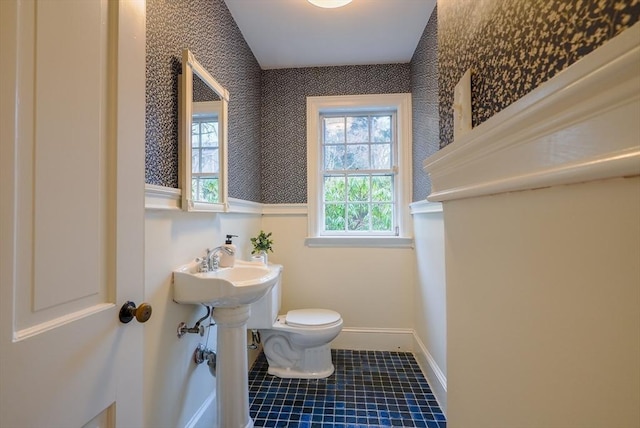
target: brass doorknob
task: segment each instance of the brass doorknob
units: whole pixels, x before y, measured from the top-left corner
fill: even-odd
[[[152,312],[152,307],[147,303],[142,303],[137,308],[135,302],[127,301],[121,308],[119,314],[119,320],[123,323],[128,323],[135,317],[136,320],[141,323],[148,321],[151,316]]]

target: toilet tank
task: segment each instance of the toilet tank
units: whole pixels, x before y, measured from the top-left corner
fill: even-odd
[[[247,325],[247,329],[267,329],[272,327],[279,313],[281,302],[281,289],[282,273],[278,276],[278,280],[268,293],[259,300],[250,305],[251,313]]]

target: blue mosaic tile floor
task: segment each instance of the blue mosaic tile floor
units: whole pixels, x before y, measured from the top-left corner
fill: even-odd
[[[268,364],[263,353],[259,356],[249,373],[249,391],[250,413],[256,427],[338,428],[387,427],[413,427],[446,428],[446,421],[431,390],[412,353],[372,351],[331,350],[336,372],[326,379],[313,380],[295,379],[281,379],[267,374]]]

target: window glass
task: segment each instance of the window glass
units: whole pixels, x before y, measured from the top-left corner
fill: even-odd
[[[217,116],[206,115],[198,116],[194,115],[192,126],[192,198],[195,200],[215,203],[219,201],[219,150],[218,127],[218,120]]]
[[[394,173],[392,166],[393,151],[395,146],[394,135],[394,124],[395,114],[387,113],[355,113],[335,115],[328,114],[322,116],[322,155],[323,175],[322,179],[323,229],[324,234],[374,233],[378,234],[383,233],[390,234],[394,232]]]

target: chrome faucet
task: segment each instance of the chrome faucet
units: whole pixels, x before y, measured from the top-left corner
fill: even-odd
[[[220,257],[219,253],[222,251],[231,256],[235,253],[232,249],[224,246],[220,246],[213,249],[214,250],[207,249],[207,258],[209,271],[217,271],[219,268]]]

